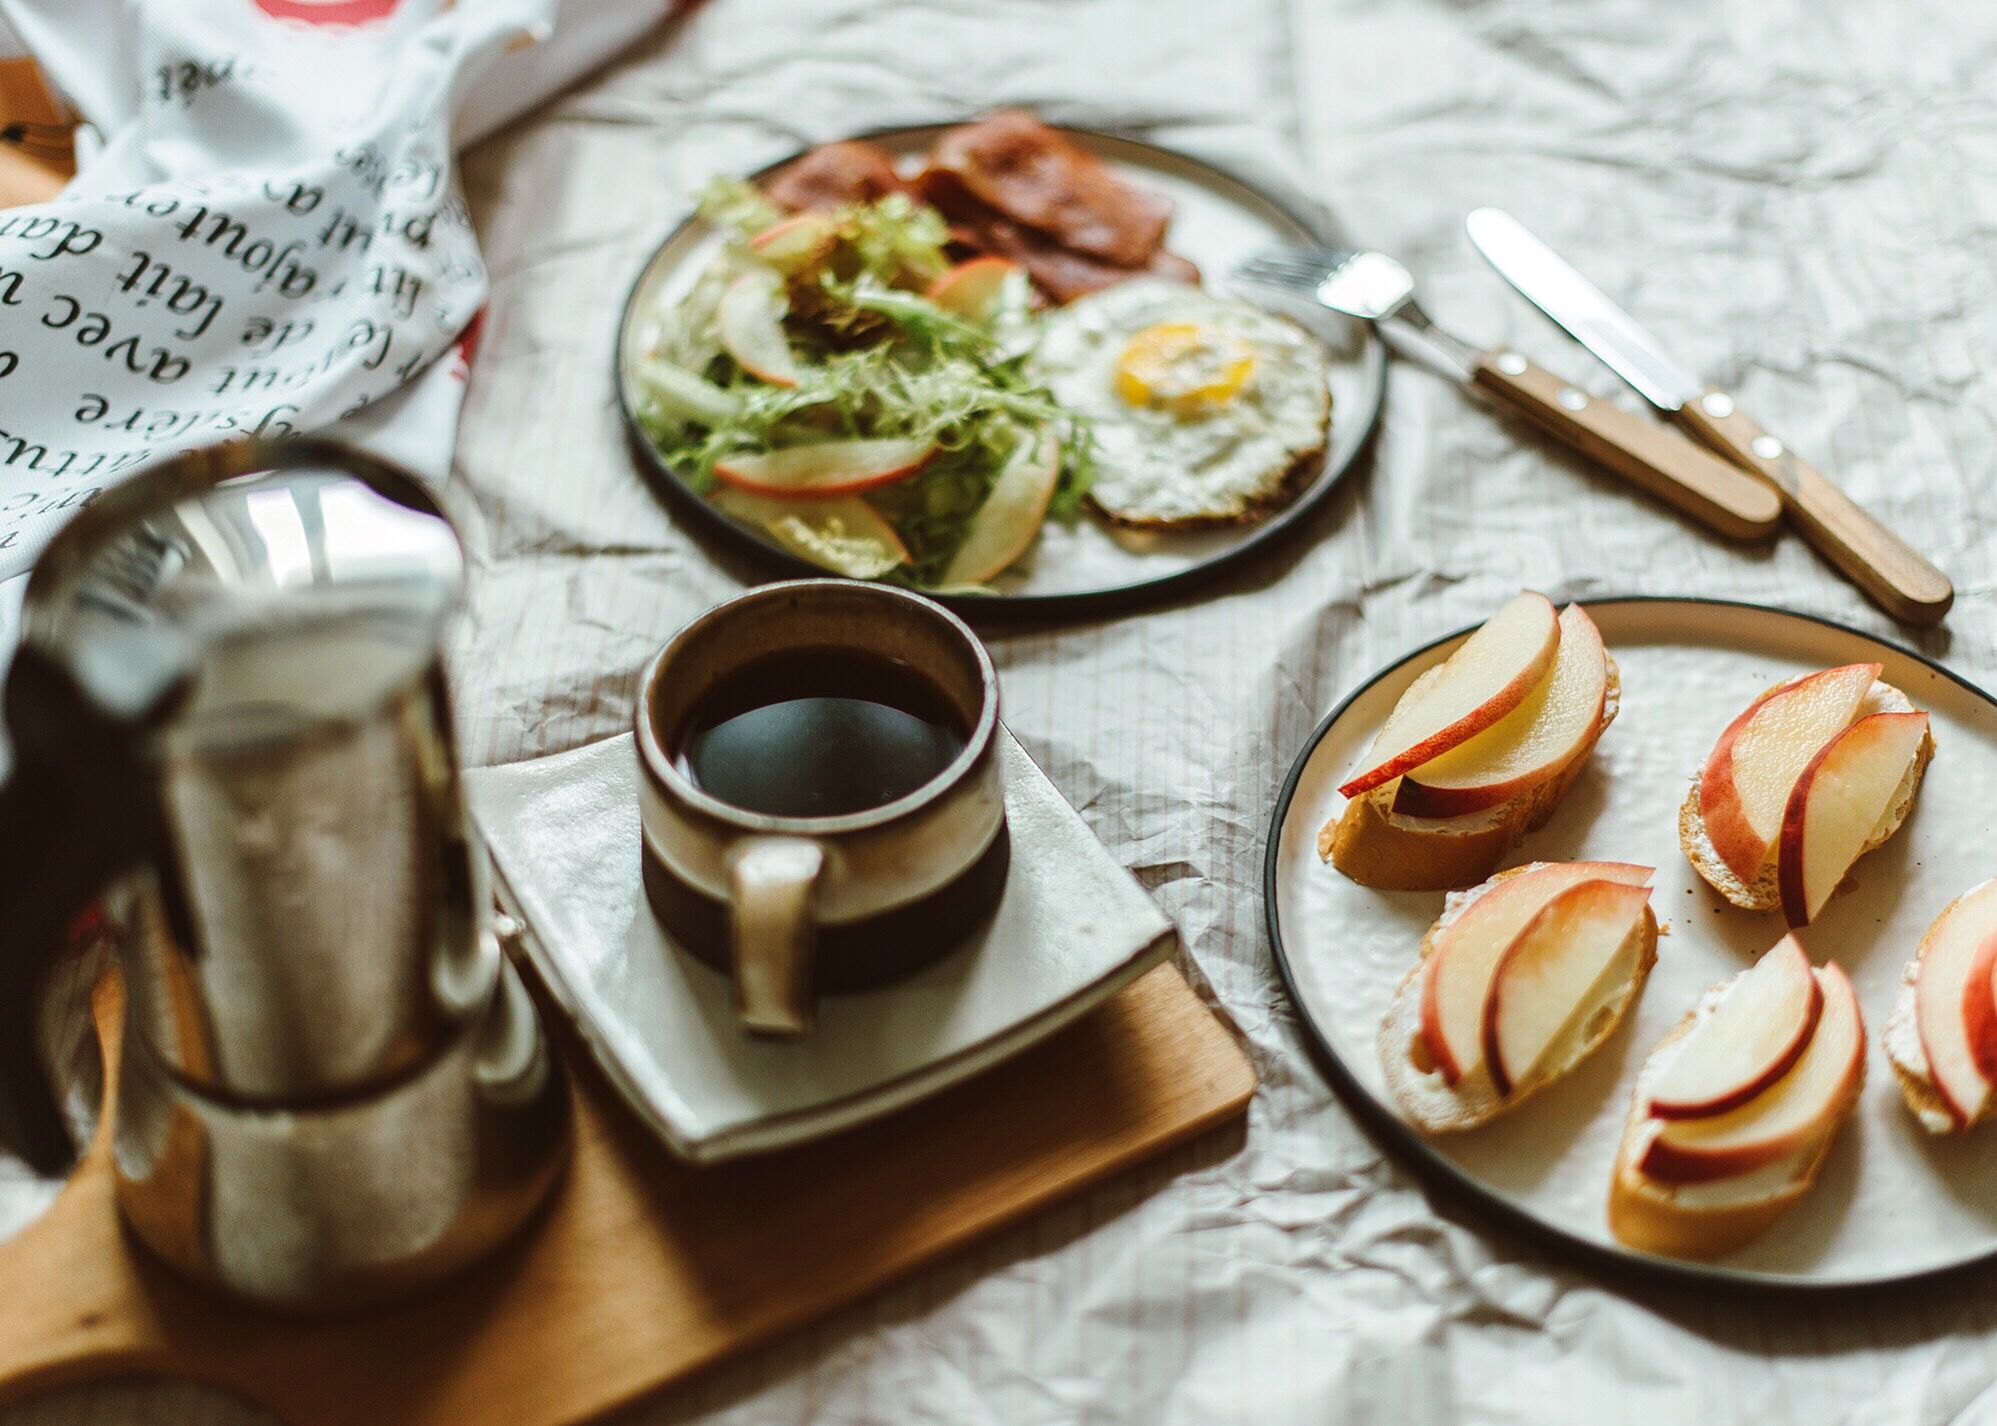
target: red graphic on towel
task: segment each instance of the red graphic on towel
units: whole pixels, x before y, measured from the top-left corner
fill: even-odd
[[[294,20],[317,25],[362,25],[385,19],[396,9],[400,0],[253,0],[257,7],[272,18]]]
[[[460,381],[467,379],[481,338],[488,307],[481,306],[464,329],[454,347],[451,373]]]

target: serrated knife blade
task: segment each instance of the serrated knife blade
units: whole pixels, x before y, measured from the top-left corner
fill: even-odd
[[[1468,234],[1479,251],[1506,280],[1661,411],[1674,412],[1700,395],[1705,384],[1678,362],[1633,319],[1576,270],[1505,211],[1488,207],[1474,210],[1465,221]]]

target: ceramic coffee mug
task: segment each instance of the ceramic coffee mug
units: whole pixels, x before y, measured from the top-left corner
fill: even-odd
[[[681,947],[733,976],[737,1014],[746,1029],[793,1035],[808,1028],[818,992],[865,989],[917,969],[963,941],[997,906],[1009,860],[997,735],[998,685],[988,653],[962,621],[928,599],[889,586],[814,578],[765,586],[723,603],[687,625],[660,651],[644,674],[634,719],[639,762],[644,882],[653,913]],[[964,740],[961,750],[926,784],[881,805],[833,816],[772,815],[729,803],[698,784],[682,759],[696,714],[708,693],[762,661],[788,654],[844,652],[862,669],[884,658],[919,676],[942,697]]]

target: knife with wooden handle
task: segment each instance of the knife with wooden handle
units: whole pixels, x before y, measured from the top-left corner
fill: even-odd
[[[1503,211],[1486,207],[1470,214],[1465,224],[1473,243],[1504,278],[1659,409],[1698,440],[1775,490],[1793,522],[1820,553],[1887,612],[1903,622],[1924,626],[1942,620],[1953,602],[1954,590],[1946,575],[1743,412],[1729,394],[1710,389],[1668,355],[1647,332],[1549,248]]]
[[[1510,350],[1480,353],[1470,367],[1471,384],[1560,441],[1718,533],[1741,542],[1768,538],[1781,518],[1781,505],[1766,488],[1669,428],[1588,393]]]

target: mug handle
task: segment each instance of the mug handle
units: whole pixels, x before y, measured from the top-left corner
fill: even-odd
[[[827,858],[819,843],[801,837],[767,836],[746,839],[735,846],[730,857],[732,916],[732,956],[736,1012],[747,1030],[774,1035],[796,1035],[810,1029],[813,1008],[816,941],[815,890]]]

